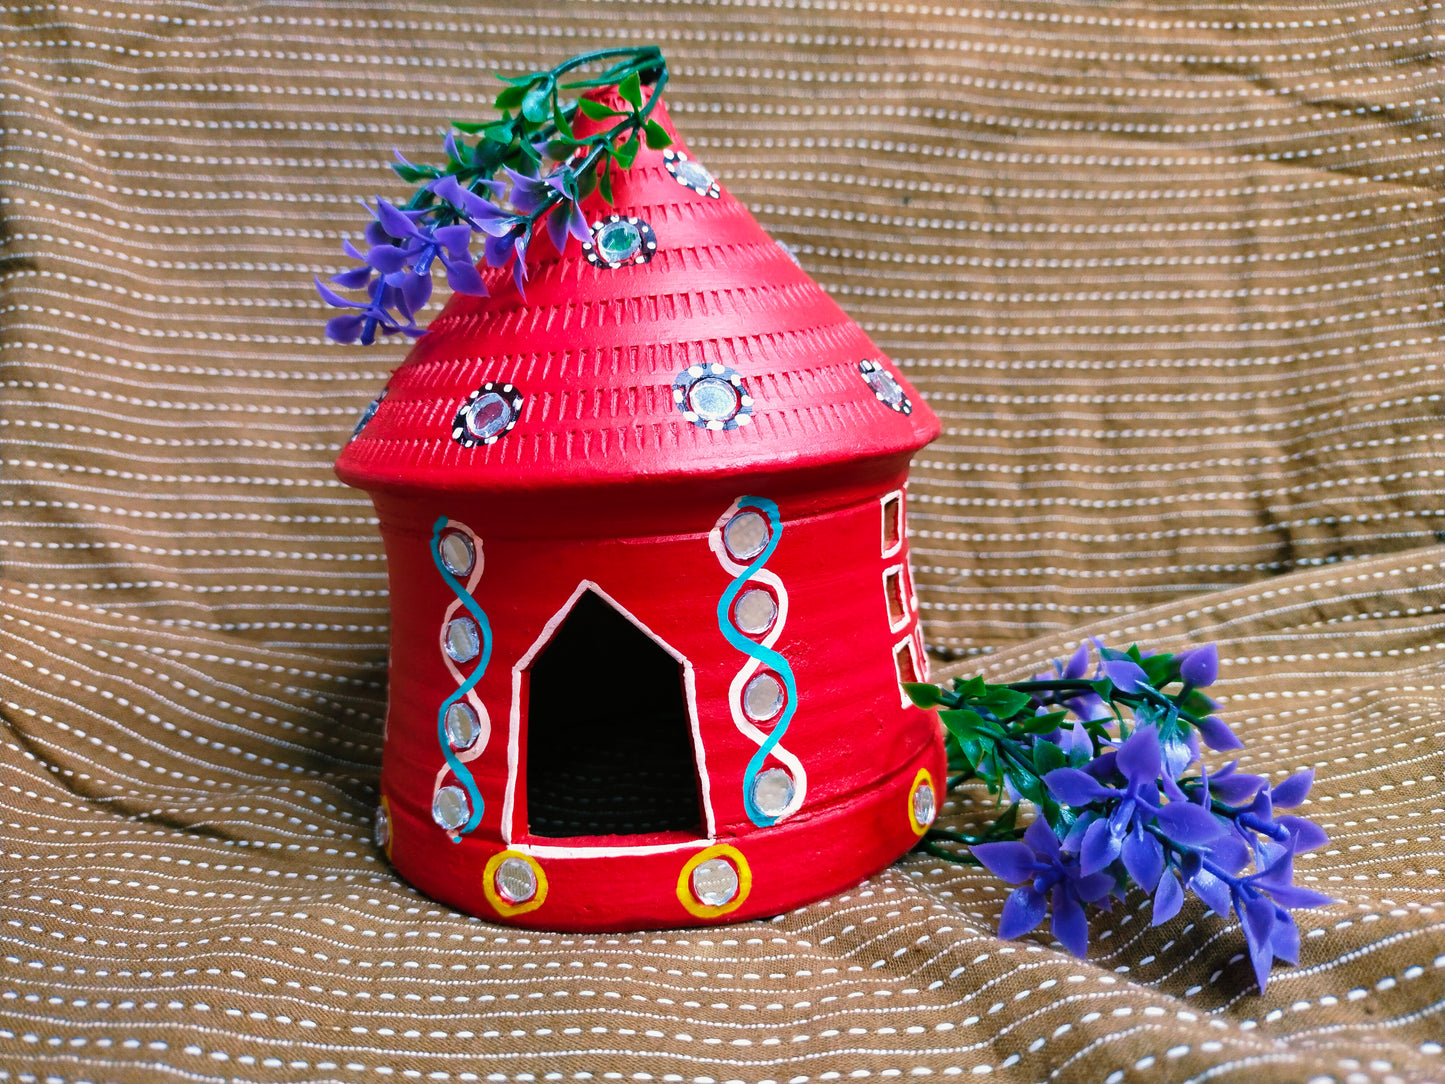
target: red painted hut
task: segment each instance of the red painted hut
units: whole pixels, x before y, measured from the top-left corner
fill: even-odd
[[[879,350],[679,141],[666,151],[643,150],[632,168],[614,179],[615,206],[591,196],[592,242],[557,255],[544,240],[533,246],[525,299],[503,274],[489,274],[490,298],[454,296],[366,414],[336,465],[341,478],[373,495],[389,560],[392,612],[390,686],[377,836],[398,871],[425,893],[478,916],[521,925],[577,931],[718,923],[780,912],[848,886],[907,852],[934,816],[945,775],[937,718],[909,705],[899,681],[923,678],[925,661],[907,555],[904,493],[910,456],[940,432],[937,420]],[[660,102],[655,117],[673,131]]]

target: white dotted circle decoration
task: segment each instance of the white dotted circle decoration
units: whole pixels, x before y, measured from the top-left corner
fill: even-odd
[[[698,427],[718,431],[729,431],[751,424],[754,401],[741,375],[729,367],[718,363],[692,365],[675,377],[672,389],[673,400],[683,417]]]
[[[627,265],[647,264],[657,251],[657,237],[651,226],[639,217],[613,214],[593,223],[591,240],[582,242],[583,255],[593,266],[614,269]]]
[[[453,422],[452,437],[460,445],[468,448],[495,443],[513,429],[519,419],[524,399],[521,393],[511,383],[487,382],[470,394],[464,401],[457,413]]]
[[[907,416],[912,412],[911,401],[898,382],[879,362],[871,360],[860,361],[858,367],[863,379],[878,400],[891,409]]]
[[[715,199],[720,198],[721,190],[719,183],[708,169],[682,151],[669,149],[664,151],[664,164],[670,175],[681,185],[701,195]]]

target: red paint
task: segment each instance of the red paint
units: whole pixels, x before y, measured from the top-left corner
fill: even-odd
[[[574,240],[560,259],[544,237],[534,243],[525,300],[505,273],[486,272],[491,298],[454,296],[391,380],[381,408],[336,464],[340,478],[373,494],[392,575],[392,666],[382,785],[392,816],[391,860],[424,892],[473,914],[526,926],[578,931],[726,922],[779,912],[845,887],[891,862],[918,839],[907,815],[908,791],[920,767],[944,782],[943,754],[935,716],[901,704],[894,651],[917,633],[916,605],[890,630],[884,571],[907,560],[907,546],[885,548],[883,496],[903,486],[910,456],[940,432],[937,419],[873,344],[725,190],[717,200],[682,186],[666,170],[662,152],[643,150],[632,170],[615,178],[616,211],[646,219],[659,239],[650,263],[611,270],[590,265]],[[527,676],[514,706],[514,667],[583,580],[594,584],[691,665],[713,830],[564,840],[527,834]],[[756,828],[744,812],[741,780],[757,745],[733,725],[728,687],[748,658],[723,639],[715,609],[731,580],[709,547],[708,534],[733,501],[746,494],[777,502],[784,526],[767,570],[781,577],[790,605],[777,647],[797,675],[797,710],[783,743],[807,768],[806,801],[778,825]],[[495,633],[491,663],[475,689],[490,713],[492,732],[484,752],[469,764],[486,805],[481,825],[456,843],[430,819],[433,781],[442,765],[436,711],[456,687],[437,646],[442,619],[454,596],[432,564],[431,525],[441,515],[466,524],[480,539],[484,569],[474,594]],[[696,363],[721,363],[740,374],[754,401],[751,425],[726,432],[701,429],[684,418],[671,397],[674,376]],[[752,868],[752,888],[740,908],[710,920],[688,913],[675,894],[687,858],[712,842],[733,844]],[[547,898],[533,911],[502,918],[482,891],[482,869],[510,832],[510,846],[533,854],[548,879]],[[514,384],[524,399],[518,423],[494,444],[464,448],[452,438],[453,419],[467,396],[488,381]],[[864,359],[881,362],[911,400],[911,416],[881,403],[858,372]],[[604,846],[635,853],[558,857],[547,848]],[[502,823],[509,775],[515,780],[511,824]],[[612,212],[594,195],[586,209],[593,220]],[[635,851],[671,843],[681,848],[656,855]],[[672,131],[661,103],[656,117]]]

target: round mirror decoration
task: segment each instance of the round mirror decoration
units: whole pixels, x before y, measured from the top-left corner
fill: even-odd
[[[720,198],[721,192],[720,185],[708,169],[685,153],[674,149],[668,149],[664,151],[665,166],[670,175],[682,186],[690,189],[698,194],[716,199]]]
[[[439,549],[443,563],[449,572],[457,576],[468,576],[475,564],[475,547],[471,539],[463,530],[447,530],[440,535]]]
[[[780,768],[770,768],[755,776],[752,785],[752,801],[762,813],[769,817],[780,818],[794,798],[795,790],[791,774]]]
[[[391,841],[391,832],[390,813],[387,805],[384,801],[377,810],[373,827],[373,839],[376,846],[385,852]]]
[[[440,789],[433,798],[432,811],[433,820],[442,828],[451,831],[463,826],[471,816],[470,804],[464,791],[459,786],[449,785]]]
[[[353,427],[349,440],[355,440],[374,417],[387,394],[385,389],[373,399],[364,409]]]
[[[469,662],[480,654],[481,648],[480,632],[475,621],[469,615],[451,619],[446,626],[444,645],[446,653],[455,661],[459,663]]]
[[[581,242],[584,256],[592,266],[616,269],[625,265],[646,264],[651,260],[657,249],[657,237],[650,225],[638,217],[612,214],[592,224],[592,240]]]
[[[481,726],[476,712],[471,706],[463,701],[456,701],[447,710],[444,723],[448,741],[452,748],[457,751],[467,751],[476,744],[481,733]]]
[[[739,561],[749,562],[765,549],[771,537],[771,530],[767,520],[756,511],[745,509],[733,515],[724,526],[722,532],[724,544],[730,556]]]
[[[777,601],[772,592],[763,587],[750,587],[741,592],[734,605],[733,614],[735,622],[742,631],[750,635],[762,635],[770,630],[779,613]]]
[[[743,695],[743,704],[748,715],[753,719],[761,722],[773,718],[783,708],[786,698],[783,686],[776,676],[767,671],[753,676],[746,684]]]
[[[897,380],[878,362],[871,360],[860,361],[858,367],[863,379],[878,400],[894,411],[907,415],[912,413],[912,403]]]
[[[467,448],[492,444],[511,431],[519,419],[523,402],[522,394],[511,383],[487,382],[468,396],[455,416],[452,432],[453,440]]]
[[[737,895],[740,885],[738,872],[726,859],[719,857],[705,860],[694,869],[691,876],[691,887],[696,899],[706,906],[715,907],[725,905]]]
[[[687,420],[700,428],[727,431],[751,424],[754,401],[739,373],[724,364],[712,363],[692,365],[675,377],[672,389],[674,403]]]
[[[497,894],[510,903],[520,903],[530,900],[537,894],[538,884],[536,874],[531,864],[526,859],[518,857],[507,857],[500,864],[495,875],[495,883]]]

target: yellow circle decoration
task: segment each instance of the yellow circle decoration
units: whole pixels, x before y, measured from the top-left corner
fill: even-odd
[[[510,849],[495,853],[486,863],[483,874],[483,889],[487,899],[501,916],[508,917],[532,911],[541,906],[545,900],[548,892],[548,881],[541,866],[532,856]],[[536,891],[530,899],[518,902],[509,901],[498,892],[496,885],[496,875],[502,863],[509,858],[519,858],[531,866],[536,882]]]
[[[919,770],[909,790],[907,798],[907,814],[910,825],[917,836],[923,836],[932,822],[926,823],[920,823],[915,814],[914,798],[921,786],[926,785],[933,791],[935,820],[938,812],[939,795],[930,772],[925,768]]]
[[[716,844],[697,852],[685,863],[680,872],[676,888],[677,898],[684,908],[696,918],[713,918],[727,914],[737,909],[749,895],[752,885],[752,877],[750,867],[743,854],[734,847],[727,844]],[[701,863],[719,857],[727,859],[736,868],[739,883],[736,897],[721,905],[711,906],[703,903],[694,896],[691,884],[692,873]]]
[[[392,861],[392,853],[395,836],[395,821],[391,814],[389,799],[382,794],[379,805],[379,815],[385,815],[386,831],[386,839],[382,848],[388,861]]]

